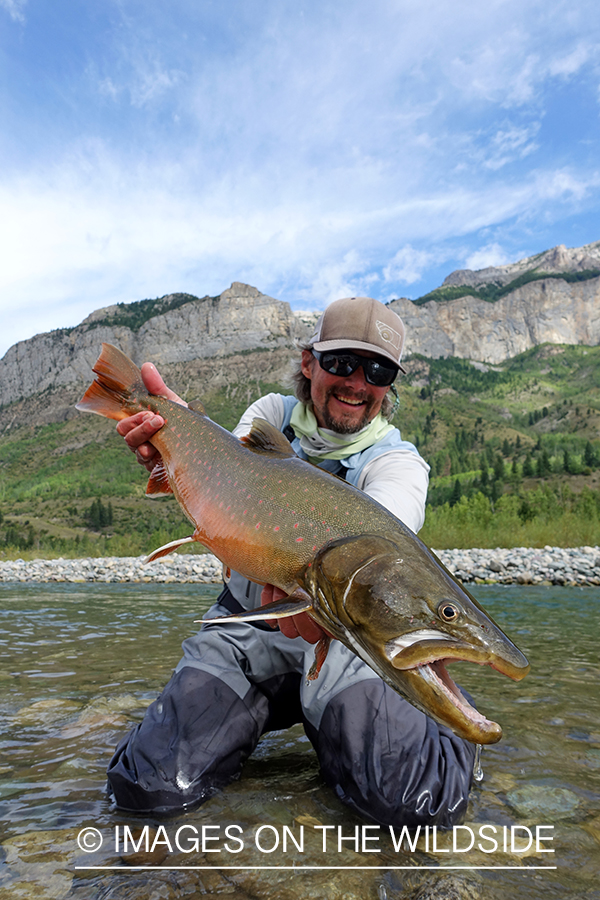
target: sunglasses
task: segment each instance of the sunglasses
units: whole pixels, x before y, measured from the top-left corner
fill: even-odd
[[[341,377],[348,377],[360,367],[363,368],[365,380],[372,385],[382,387],[391,385],[398,374],[398,367],[390,363],[385,363],[379,360],[360,356],[349,351],[321,351],[311,350],[313,355],[319,363],[321,368],[330,374]]]

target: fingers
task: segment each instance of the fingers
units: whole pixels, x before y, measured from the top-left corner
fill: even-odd
[[[293,616],[279,619],[278,622],[281,633],[285,636],[291,639],[301,637],[308,642],[315,645],[326,633],[306,612]],[[273,585],[264,585],[261,596],[261,607],[272,601],[283,598],[287,595],[285,591]]]
[[[152,363],[146,361],[141,368],[142,378],[146,387],[151,394],[161,396],[185,406],[188,404],[181,399],[178,395],[167,387],[156,366]]]
[[[324,630],[306,613],[302,613],[298,615],[285,619],[281,619],[279,623],[281,632],[287,637],[293,638],[297,637],[301,637],[309,643],[316,644],[325,634]]]
[[[150,438],[160,430],[164,424],[163,418],[148,411],[143,411],[120,421],[117,425],[117,432],[124,437],[128,446],[136,455],[137,461],[151,471],[159,460],[160,455],[155,447],[149,442]]]

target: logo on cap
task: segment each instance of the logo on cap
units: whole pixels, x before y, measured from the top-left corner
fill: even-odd
[[[402,342],[401,335],[394,329],[390,326],[376,319],[376,326],[380,336],[383,341],[392,345],[396,350],[400,350]]]

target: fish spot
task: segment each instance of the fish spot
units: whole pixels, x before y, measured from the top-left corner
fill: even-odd
[[[299,527],[299,523],[298,522],[293,525],[294,529],[297,529]]]
[[[255,527],[257,531],[260,527],[261,523],[259,522],[258,522]]]
[[[296,539],[296,542],[303,542],[304,538],[300,537]]]
[[[281,526],[274,526],[273,530],[276,532],[279,531],[280,527]]]

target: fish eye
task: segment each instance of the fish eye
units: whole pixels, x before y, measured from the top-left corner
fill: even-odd
[[[446,622],[454,622],[459,618],[460,612],[459,607],[448,601],[442,601],[438,607],[438,612],[442,620]]]

